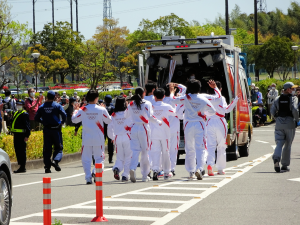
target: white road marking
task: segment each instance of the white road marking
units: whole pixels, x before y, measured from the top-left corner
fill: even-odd
[[[39,223],[29,222],[10,222],[10,225],[43,225],[43,223]],[[64,222],[64,225],[75,225],[75,224],[65,224]],[[76,225],[79,225],[77,223]]]
[[[289,179],[287,180],[294,181],[300,182],[300,178],[296,178],[294,179]]]
[[[181,204],[186,203],[186,201],[170,200],[165,200],[157,199],[159,200],[145,199],[133,199],[117,198],[104,198],[103,201],[106,202],[104,201],[113,202],[140,202],[159,203],[164,203],[177,204]]]
[[[137,195],[143,195],[158,196],[175,196],[182,197],[180,196],[185,197],[195,197],[199,195],[200,194],[191,194],[175,193],[170,193],[154,192],[144,192],[136,191],[138,192],[134,192],[130,194]]]
[[[158,187],[160,186],[153,188],[156,189],[171,190],[197,190],[201,191],[203,190],[207,190],[207,188],[197,188],[181,187]],[[200,183],[201,182],[197,183],[200,184]],[[142,193],[144,193],[143,191]]]
[[[82,176],[86,173],[82,173],[74,175],[70,176],[64,177],[59,178],[51,179],[51,182],[61,180],[68,179],[76,177]],[[13,188],[15,188],[25,186],[36,184],[42,183],[42,181],[36,181],[38,182],[34,182],[22,184],[13,186]],[[104,169],[104,171],[107,171],[112,169]]]
[[[174,209],[166,208],[151,208],[137,207],[133,207],[115,206],[103,206],[103,209],[112,210],[118,210],[135,211],[145,211],[162,212],[170,212]],[[96,209],[96,206],[76,206],[72,207],[68,207],[70,208],[87,209]]]
[[[264,143],[270,143],[268,142],[258,140],[254,140],[257,142]]]
[[[242,168],[243,173],[237,173],[231,176],[231,179],[224,179],[217,184],[217,188],[210,188],[206,191],[202,192],[199,196],[201,198],[197,199],[192,199],[179,207],[176,209],[180,213],[170,213],[161,218],[153,223],[151,224],[154,225],[161,225],[169,223],[172,220],[178,216],[183,212],[187,210],[213,193],[223,186],[235,179],[244,174],[256,166],[268,159],[273,154],[268,154],[266,155],[261,157],[255,160],[253,160],[257,162],[253,162],[253,167],[247,167],[243,169]],[[259,160],[260,162],[257,161]]]
[[[175,185],[179,184],[180,185],[188,185],[190,184],[195,185],[214,185],[217,183],[213,183],[199,182],[177,182],[173,184]],[[207,180],[205,179],[201,180],[203,181]]]
[[[150,217],[136,216],[132,216],[114,215],[104,215],[105,218],[110,219],[130,220],[145,221],[156,221],[160,218],[156,217]],[[93,219],[95,216],[95,214],[82,214],[60,213],[51,213],[52,217],[64,217],[81,218],[89,218]],[[43,213],[38,213],[37,216],[43,216]]]

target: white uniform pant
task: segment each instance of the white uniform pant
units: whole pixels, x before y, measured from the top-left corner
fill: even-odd
[[[222,170],[225,169],[226,165],[226,150],[227,146],[226,142],[227,132],[227,123],[225,119],[223,118],[213,118],[208,120],[206,130],[207,128],[207,151],[208,149],[207,165],[215,166],[215,152],[217,148],[217,157],[216,166],[218,170]]]
[[[165,174],[169,174],[170,172],[171,166],[170,168],[171,161],[170,163],[169,144],[169,139],[152,139],[151,148],[152,166],[152,170],[155,171],[159,172],[161,168],[161,164],[162,166],[162,168]]]
[[[95,164],[100,163],[102,164],[102,168],[104,168],[104,162],[105,158],[104,149],[104,145],[102,146],[82,146],[81,158],[83,167],[85,173],[85,177],[86,181],[91,181],[92,178],[91,171],[92,156],[94,156]]]
[[[128,134],[124,134],[126,135],[116,135],[115,140],[115,146],[117,158],[114,166],[113,169],[118,168],[120,172],[121,171],[124,169],[122,176],[126,176],[124,177],[128,178],[130,168],[130,164],[131,160],[132,152],[130,148],[130,135]]]
[[[150,128],[148,124],[136,124],[132,127],[130,136],[131,138],[130,143],[130,147],[132,151],[132,154],[130,166],[130,170],[136,170],[139,160],[139,156],[141,152],[140,166],[142,177],[147,177],[150,171],[150,167],[148,154],[149,144],[150,136],[149,138],[150,132]]]
[[[171,171],[174,171],[176,166],[177,161],[177,157],[179,146],[179,131],[176,133],[171,133],[170,146],[170,155],[171,167]]]
[[[206,139],[205,141],[206,133],[206,125],[204,121],[188,121],[184,123],[185,130],[185,150],[186,154],[185,161],[185,167],[188,172],[194,172],[198,169],[203,170],[203,167],[205,163]],[[197,163],[196,165],[196,161],[197,159]]]

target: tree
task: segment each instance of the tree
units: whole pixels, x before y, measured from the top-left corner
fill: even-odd
[[[253,58],[249,61],[254,61],[257,69],[265,69],[272,79],[275,72],[280,66],[283,72],[283,81],[287,78],[289,68],[292,67],[294,60],[294,55],[293,51],[291,47],[293,43],[289,38],[276,36],[266,42],[261,46],[253,46],[250,48],[253,52]]]
[[[61,83],[64,83],[64,80],[67,75],[72,74],[78,72],[80,62],[83,57],[81,47],[82,49],[82,42],[84,38],[81,34],[76,32],[71,29],[71,25],[67,22],[56,22],[56,25],[54,27],[54,34],[53,31],[53,27],[52,23],[45,24],[43,31],[39,32],[33,36],[32,43],[37,43],[42,45],[46,49],[40,52],[44,55],[54,60],[55,60],[55,56],[50,54],[53,52],[61,52],[62,56],[67,62],[69,66],[63,70],[60,70],[52,73],[53,77],[53,82],[56,83],[56,73],[60,74]]]
[[[0,60],[0,69],[3,73],[3,77],[0,82],[0,89],[2,89],[4,85],[8,84],[8,79],[4,77],[4,67],[9,64],[12,59],[23,53],[24,47],[31,37],[32,33],[31,30],[28,29],[27,24],[23,24],[16,22],[11,19],[11,15],[10,13],[11,7],[9,7],[6,0],[0,0],[0,53],[1,51]]]

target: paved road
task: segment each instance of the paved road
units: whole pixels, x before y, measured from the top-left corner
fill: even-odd
[[[122,183],[114,180],[110,164],[105,164],[104,181],[104,213],[110,224],[179,224],[207,224],[211,225],[218,224],[226,225],[243,224],[299,224],[300,218],[299,210],[300,204],[300,153],[299,149],[300,139],[300,129],[297,130],[292,153],[291,172],[275,174],[271,157],[275,144],[273,135],[274,131],[274,124],[266,127],[255,128],[250,150],[250,156],[246,158],[241,158],[236,161],[228,162],[225,176],[205,177],[203,181],[187,181],[187,173],[184,167],[184,159],[181,160],[181,165],[177,166],[176,176],[166,183],[162,180],[143,183],[138,169],[137,175],[138,183]],[[50,176],[52,180],[52,218],[60,219],[63,224],[88,224],[95,215],[95,185],[85,185],[82,167],[80,161],[68,164],[62,165],[62,172],[53,172]],[[45,175],[43,170],[31,170],[25,174],[13,175],[14,186],[13,191],[14,198],[11,225],[42,224],[42,179]]]

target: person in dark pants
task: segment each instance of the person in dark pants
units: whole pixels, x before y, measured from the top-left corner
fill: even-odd
[[[259,104],[259,107],[255,112],[253,116],[253,122],[255,127],[257,126],[257,122],[258,122],[260,126],[265,124],[264,123],[266,122],[267,118],[267,112],[265,108],[263,108],[263,104]]]
[[[72,97],[69,99],[69,103],[67,109],[65,111],[67,115],[67,119],[66,124],[68,126],[75,126],[74,122],[73,124],[71,118],[74,111],[74,104],[76,101],[76,99]]]
[[[107,137],[108,142],[108,149],[109,159],[109,163],[113,163],[112,158],[113,158],[114,150],[114,146],[112,141],[107,135],[107,127],[108,125],[104,123],[104,137],[105,141]],[[114,105],[110,102],[112,102],[112,97],[110,95],[106,95],[104,101],[105,101],[105,105],[107,112],[108,110],[109,115],[113,115],[112,114],[114,111]]]
[[[27,142],[30,135],[30,126],[29,115],[24,109],[25,102],[22,100],[17,100],[16,103],[17,110],[14,114],[11,129],[10,131],[14,134],[13,137],[15,151],[18,163],[18,164],[21,167],[17,170],[13,172],[15,173],[22,173],[26,172],[26,142]]]
[[[66,114],[62,106],[54,101],[55,97],[55,92],[49,91],[47,94],[47,100],[44,104],[40,106],[35,116],[35,120],[43,124],[44,128],[43,130],[44,138],[44,145],[43,154],[45,167],[45,173],[51,173],[51,164],[55,169],[57,171],[62,171],[58,164],[61,161],[63,153],[62,154],[63,146],[61,131],[62,124],[64,124],[66,120]],[[54,149],[52,161],[51,162],[52,150],[52,145],[54,145]]]

